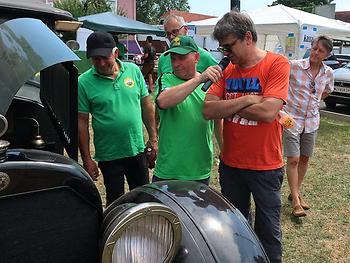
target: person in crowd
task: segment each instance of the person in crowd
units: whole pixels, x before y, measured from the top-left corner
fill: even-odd
[[[170,41],[179,36],[183,36],[188,34],[188,28],[185,22],[183,17],[176,15],[170,15],[165,18],[164,25],[164,29],[167,37],[169,41]],[[218,63],[214,57],[207,51],[200,47],[198,47],[199,59],[197,63],[196,68],[197,72],[201,73],[205,71],[209,66],[217,65]],[[158,70],[157,72],[158,78],[161,78],[162,74],[167,73],[172,73],[173,69],[171,60],[170,56],[165,56],[165,52],[158,58]],[[222,120],[215,120],[215,136],[220,149],[222,144]],[[157,112],[156,120],[158,120],[158,110]]]
[[[301,217],[306,215],[305,210],[311,208],[302,197],[300,191],[305,176],[307,171],[309,159],[312,155],[320,122],[320,116],[319,111],[320,101],[328,96],[334,90],[334,81],[332,69],[323,63],[323,60],[329,56],[333,48],[332,39],[324,35],[320,35],[313,40],[310,56],[309,58],[298,60],[293,60],[290,62],[291,66],[290,80],[287,104],[284,107],[284,111],[293,117],[296,123],[293,128],[284,130],[283,138],[284,154],[287,158],[287,174],[290,191],[288,199],[292,201],[292,214],[296,217]]]
[[[156,164],[153,176],[153,181],[168,180],[176,179],[179,180],[191,180],[209,184],[209,180],[213,161],[213,144],[212,140],[214,125],[213,121],[208,121],[203,118],[202,114],[202,110],[205,94],[201,89],[203,82],[210,78],[216,81],[220,76],[219,66],[215,66],[213,69],[200,73],[195,69],[200,57],[198,46],[190,36],[181,35],[174,38],[171,43],[169,50],[164,53],[164,57],[170,57],[173,69],[173,73],[165,73],[157,80],[157,93],[156,102],[158,109],[160,119],[159,134],[159,150]]]
[[[126,54],[128,51],[127,47],[123,44],[124,43],[119,42],[119,39],[117,35],[113,35],[113,38],[116,44],[116,46],[118,49],[119,50],[118,57],[119,60],[123,60],[127,59],[126,56]]]
[[[188,31],[188,28],[185,22],[183,17],[175,15],[170,15],[165,18],[164,25],[164,29],[167,37],[171,42],[175,37],[183,35],[187,35]],[[207,67],[214,65],[218,63],[214,57],[207,51],[200,47],[198,47],[198,51],[200,56],[197,66],[197,71],[201,73],[204,72]],[[164,53],[159,57],[158,64],[158,78],[164,73],[173,72],[170,56],[165,56]]]
[[[145,146],[143,136],[143,122],[147,130],[149,139],[146,145],[157,152],[157,138],[154,115],[154,106],[145,84],[141,71],[134,63],[123,62],[118,59],[118,49],[112,35],[106,32],[94,32],[87,39],[87,57],[91,59],[93,67],[81,75],[78,80],[78,120],[79,146],[84,167],[93,180],[97,180],[99,173],[98,166],[102,173],[106,190],[106,200],[108,205],[124,193],[124,177],[125,175],[130,189],[146,184],[149,180],[147,162],[144,152]],[[95,148],[94,162],[90,153],[89,113],[92,117],[93,141]]]
[[[278,120],[278,114],[287,99],[290,67],[287,59],[283,56],[262,50],[257,47],[257,35],[253,21],[248,15],[233,11],[226,14],[219,20],[214,29],[213,35],[220,45],[218,50],[230,59],[230,63],[223,72],[223,77],[209,88],[206,97],[203,110],[203,114],[206,119],[213,119],[224,118],[223,135],[223,147],[220,155],[219,174],[221,190],[222,194],[239,209],[244,216],[251,222],[250,210],[252,194],[255,204],[255,216],[254,229],[262,244],[271,262],[281,262],[282,252],[280,219],[281,205],[281,187],[284,174],[282,152],[282,127]],[[243,100],[250,95],[255,97],[255,101]]]
[[[153,41],[152,36],[147,36],[146,40],[146,44],[143,49],[143,62],[142,73],[144,77],[148,84],[149,90],[151,93],[154,89],[153,75],[154,67],[154,62],[156,55],[156,50],[154,46],[153,45]]]

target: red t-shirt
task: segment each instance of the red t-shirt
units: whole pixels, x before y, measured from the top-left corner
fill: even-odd
[[[223,149],[220,156],[225,164],[235,168],[255,170],[269,170],[279,168],[283,166],[282,150],[282,127],[278,122],[277,118],[271,123],[247,120],[236,114],[224,120],[224,132],[223,130],[224,144]],[[236,65],[231,64],[224,70],[222,79],[211,86],[208,93],[225,100],[230,99],[234,99],[244,95],[253,94],[282,99],[283,101],[287,100],[289,78],[290,68],[288,60],[283,56],[267,52],[265,58],[257,64],[250,68],[243,69]]]

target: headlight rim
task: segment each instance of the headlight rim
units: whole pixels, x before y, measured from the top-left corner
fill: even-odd
[[[172,209],[165,205],[160,203],[154,202],[147,202],[138,204],[132,203],[130,208],[125,209],[121,209],[121,211],[108,225],[103,234],[109,234],[105,241],[102,245],[102,263],[110,263],[111,261],[114,247],[117,241],[128,227],[140,219],[152,215],[158,215],[163,217],[167,219],[171,225],[174,235],[173,243],[164,261],[165,262],[171,262],[174,258],[180,245],[181,241],[182,233],[180,220],[178,216]],[[120,204],[124,206],[127,204]]]

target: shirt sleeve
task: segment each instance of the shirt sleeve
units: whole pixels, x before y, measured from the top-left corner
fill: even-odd
[[[78,112],[86,113],[90,113],[90,105],[86,91],[84,87],[83,81],[78,80]]]
[[[329,93],[333,92],[334,88],[334,79],[333,70],[331,69],[326,72],[326,73],[328,81],[325,88],[325,92]]]
[[[201,73],[205,71],[209,66],[217,65],[218,63],[218,61],[207,51],[201,48],[199,50],[200,58],[197,67],[197,71]]]
[[[278,56],[272,63],[271,67],[270,67],[266,84],[263,94],[263,97],[272,97],[276,98],[281,99],[285,102],[287,101],[289,82],[290,72],[290,65],[287,58],[282,56]]]
[[[147,88],[146,82],[139,67],[136,66],[137,70],[138,80],[141,94],[141,98],[143,98],[149,95],[149,92]]]
[[[143,50],[144,48],[144,54],[148,53],[149,55],[150,51],[150,47],[148,46],[144,46]]]

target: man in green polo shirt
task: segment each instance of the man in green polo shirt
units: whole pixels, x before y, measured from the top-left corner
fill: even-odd
[[[94,32],[87,38],[87,57],[91,59],[93,67],[80,76],[78,82],[78,118],[79,146],[84,167],[94,181],[99,175],[98,166],[101,170],[106,188],[106,199],[109,204],[124,193],[124,174],[131,189],[148,183],[148,170],[146,158],[144,152],[145,146],[143,138],[143,132],[142,121],[145,125],[150,139],[146,144],[157,152],[157,137],[154,116],[154,107],[145,84],[142,73],[136,65],[118,60],[118,50],[112,36],[106,32]],[[90,156],[89,131],[89,115],[92,115],[93,140],[95,151],[94,161]]]
[[[197,72],[196,65],[199,59],[198,47],[190,36],[179,36],[172,40],[170,49],[163,54],[170,57],[173,69],[173,73],[165,73],[158,81],[156,102],[158,106],[160,120],[159,133],[159,150],[153,180],[154,181],[173,179],[199,181],[208,185],[213,161],[213,144],[212,139],[213,135],[214,123],[203,118],[202,111],[205,96],[205,92],[201,91],[202,84],[209,79],[215,82],[220,78],[222,74],[219,66],[210,67],[202,73]]]
[[[188,31],[188,28],[182,16],[174,15],[170,15],[165,18],[164,25],[164,29],[168,39],[171,41],[176,37],[182,35],[187,35]],[[214,57],[207,51],[202,48],[198,47],[198,51],[200,56],[197,66],[197,72],[204,72],[208,67],[213,65],[217,65],[218,63]],[[164,53],[159,57],[158,64],[158,78],[164,73],[169,73],[173,72],[172,64],[171,63],[170,56],[165,56]]]

